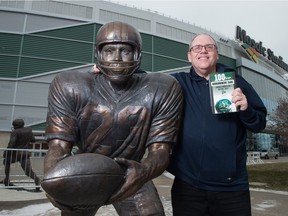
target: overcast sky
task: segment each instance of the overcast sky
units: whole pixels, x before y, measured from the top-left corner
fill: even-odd
[[[212,31],[220,35],[228,37],[230,39],[235,39],[236,33],[236,25],[240,26],[242,29],[246,30],[246,34],[252,38],[257,42],[262,41],[263,47],[269,48],[273,51],[275,56],[282,56],[285,63],[288,63],[288,1],[237,1],[233,0],[227,1],[204,1],[193,1],[195,0],[186,1],[142,0],[133,0],[128,1],[122,0],[111,0],[111,2],[122,4],[129,6],[134,6],[140,9],[156,11],[160,14],[188,22]]]

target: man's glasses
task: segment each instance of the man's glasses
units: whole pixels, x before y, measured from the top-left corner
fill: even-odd
[[[190,50],[191,52],[191,49],[194,53],[198,53],[202,51],[203,47],[204,47],[207,52],[211,52],[215,50],[216,49],[217,49],[216,45],[212,44],[208,44],[204,45],[196,45],[191,47]]]

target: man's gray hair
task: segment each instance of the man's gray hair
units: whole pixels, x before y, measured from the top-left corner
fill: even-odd
[[[192,47],[192,44],[195,39],[199,36],[202,35],[206,35],[210,37],[214,42],[214,46],[215,45],[217,50],[218,50],[217,43],[215,39],[210,35],[206,33],[200,33],[196,35],[192,38],[192,39],[189,45],[189,49],[188,50],[189,52]]]

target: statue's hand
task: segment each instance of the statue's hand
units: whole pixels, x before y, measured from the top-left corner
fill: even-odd
[[[114,195],[112,195],[108,202],[108,203],[112,203],[116,202],[121,201],[131,196],[135,193],[149,180],[147,177],[147,173],[144,167],[141,163],[132,160],[128,160],[123,158],[115,158],[115,161],[122,166],[126,167],[126,176],[124,184],[121,187]]]
[[[46,196],[48,199],[53,205],[54,206],[62,211],[71,212],[76,213],[77,212],[82,215],[83,213],[83,208],[85,211],[86,206],[85,205],[81,206],[71,206],[65,205],[57,201],[48,194],[46,192]],[[93,210],[96,210],[102,206],[99,206],[95,205],[94,207],[93,205]],[[91,209],[91,205],[90,207],[89,205],[87,209]],[[76,194],[75,196],[77,196]]]

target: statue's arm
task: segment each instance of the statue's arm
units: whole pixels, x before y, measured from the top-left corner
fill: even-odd
[[[71,155],[71,152],[73,145],[72,143],[62,140],[58,139],[53,139],[48,142],[49,148],[46,155],[44,159],[44,175],[50,169],[55,166],[57,162],[66,157]]]
[[[153,143],[155,144],[151,144],[148,148],[148,155],[147,157],[143,159],[142,163],[141,163],[146,172],[147,181],[155,178],[161,175],[169,165],[170,151],[171,145],[167,143]]]

